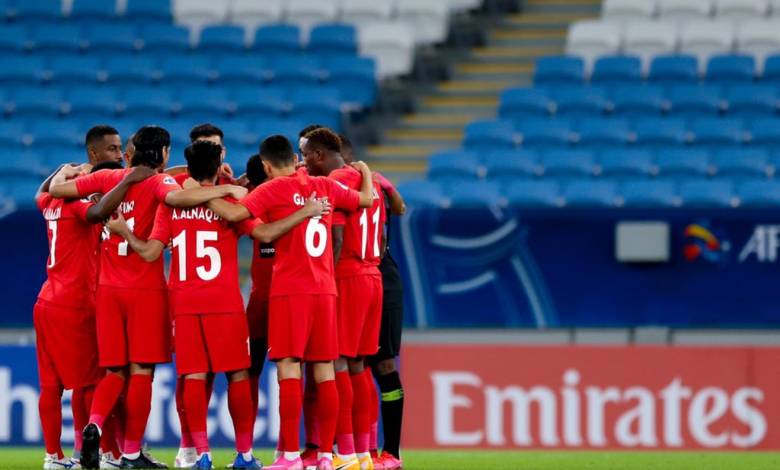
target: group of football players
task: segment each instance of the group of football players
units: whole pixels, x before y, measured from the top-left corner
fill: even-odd
[[[400,349],[402,312],[401,283],[397,267],[387,252],[387,214],[402,215],[405,209],[402,197],[388,180],[353,159],[349,140],[320,125],[301,130],[298,155],[287,138],[279,135],[267,137],[246,164],[246,174],[236,178],[226,162],[222,131],[210,123],[193,127],[185,154],[187,166],[168,168],[171,138],[164,128],[145,125],[128,140],[124,155],[119,132],[108,126],[95,126],[86,135],[88,164],[65,164],[43,182],[36,196],[49,236],[48,278],[39,294],[34,313],[41,394],[39,408],[46,449],[44,468],[167,468],[141,447],[150,408],[155,364],[170,362],[175,352],[177,379],[176,402],[181,428],[181,445],[174,464],[178,468],[210,469],[214,466],[207,435],[207,417],[215,373],[225,373],[228,383],[228,406],[235,432],[235,457],[231,468],[263,468],[252,452],[260,376],[266,356],[276,364],[279,387],[280,432],[275,461],[268,469],[366,470],[401,469],[399,448],[404,395],[395,361]],[[65,457],[59,440],[62,426],[61,400],[64,389],[73,389],[74,457]],[[253,239],[250,299],[245,309],[239,282],[238,239],[245,235]],[[384,452],[377,453],[377,423],[381,407],[384,436]],[[299,425],[304,414],[306,450],[300,454]],[[170,249],[170,271],[166,281],[162,253]]]

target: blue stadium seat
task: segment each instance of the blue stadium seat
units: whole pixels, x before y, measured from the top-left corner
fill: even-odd
[[[751,144],[754,146],[760,146],[780,148],[780,119],[773,119],[767,118],[753,121],[749,129],[751,136]]]
[[[480,120],[469,123],[464,130],[464,140],[463,144],[465,149],[481,152],[504,149],[512,149],[516,146],[513,127],[510,122],[499,120]]]
[[[662,85],[688,84],[695,83],[699,79],[696,57],[689,55],[668,55],[664,56],[658,56],[653,59],[651,63],[648,79],[652,82]]]
[[[10,98],[13,105],[13,115],[17,118],[21,117],[28,118],[56,118],[62,111],[63,98],[62,93],[59,89],[53,88],[29,87],[21,87],[12,91]]]
[[[563,196],[566,206],[573,207],[615,207],[618,198],[617,185],[614,181],[602,180],[587,180],[572,180],[565,185],[563,192]]]
[[[18,0],[15,3],[14,13],[16,19],[19,23],[34,21],[46,21],[53,22],[63,19],[63,9],[61,0],[36,0],[32,1]]]
[[[611,86],[620,85],[639,84],[642,80],[641,60],[637,57],[631,56],[605,56],[597,59],[591,77],[591,83],[603,86]]]
[[[298,133],[308,123],[304,124],[299,121],[281,119],[275,120],[266,118],[250,124],[253,125],[252,131],[256,133],[261,141],[272,135],[284,135],[293,145],[297,147]]]
[[[536,152],[528,150],[513,150],[509,151],[496,151],[488,153],[484,156],[483,161],[488,178],[506,183],[510,182],[512,183],[519,179],[529,178],[537,176],[541,173],[541,168],[538,162],[539,158]]]
[[[503,91],[501,95],[499,107],[499,116],[503,119],[509,120],[518,123],[526,119],[546,118],[550,116],[554,104],[549,98],[544,90],[537,88],[524,88],[510,88]]]
[[[156,80],[160,74],[154,61],[149,57],[142,55],[118,55],[110,57],[105,63],[103,69],[106,74],[106,80],[111,86],[141,85],[146,85]]]
[[[5,24],[0,27],[0,52],[7,55],[16,54],[26,51],[31,47],[31,41],[29,37],[27,27],[20,25],[9,25]]]
[[[35,52],[76,53],[81,49],[82,45],[80,38],[80,29],[73,24],[67,23],[53,23],[49,24],[42,24],[32,27],[30,36]]]
[[[703,145],[713,149],[720,149],[726,147],[734,147],[742,144],[745,137],[745,133],[743,129],[743,122],[738,119],[703,118],[694,121],[691,126],[694,144],[698,146]]]
[[[676,193],[676,187],[673,181],[667,180],[653,180],[644,179],[640,180],[627,180],[623,181],[620,187],[620,193],[624,207],[638,207],[647,208],[670,207],[676,206],[679,202]]]
[[[656,171],[651,151],[643,149],[614,149],[612,150],[607,150],[600,154],[598,160],[602,175],[613,177],[647,177],[653,175]]]
[[[41,57],[33,56],[11,56],[3,59],[3,65],[0,69],[0,83],[7,85],[29,85],[32,83],[37,83],[43,80],[45,75],[45,63]]]
[[[694,119],[717,116],[723,107],[723,103],[720,96],[720,91],[717,87],[706,85],[680,85],[672,87],[669,91],[668,96],[671,108],[671,114],[674,116],[689,119]]]
[[[25,125],[22,121],[9,121],[0,121],[0,146],[18,147],[23,145]]]
[[[233,95],[233,101],[236,106],[236,115],[241,118],[248,119],[258,119],[277,118],[282,116],[288,111],[289,107],[283,90],[278,87],[267,87],[263,88],[255,87],[239,87],[234,90]]]
[[[353,105],[365,108],[373,106],[376,100],[377,91],[376,70],[376,64],[374,58],[362,57],[334,57],[324,62],[327,70],[327,85],[335,87],[340,91],[342,99]]]
[[[509,204],[521,207],[534,208],[541,208],[558,207],[562,205],[563,201],[560,192],[559,182],[553,181],[527,181],[523,180],[513,184],[505,189],[505,193]]]
[[[629,125],[627,120],[618,118],[608,119],[595,117],[597,118],[584,120],[579,124],[577,146],[583,148],[598,149],[619,147],[629,143],[631,136]]]
[[[154,21],[162,23],[170,23],[172,20],[171,0],[127,0],[124,18],[138,22],[145,22]]]
[[[406,181],[398,185],[398,189],[404,196],[404,200],[409,206],[416,207],[442,207],[444,198],[442,189],[440,185],[434,182],[426,180],[413,180],[411,181]]]
[[[770,117],[776,114],[778,107],[778,93],[776,88],[772,86],[762,85],[739,85],[728,88],[725,94],[725,98],[728,104],[727,114],[731,117],[753,119]]]
[[[688,134],[685,123],[682,119],[666,118],[645,118],[635,122],[634,126],[635,138],[635,144],[639,146],[652,148],[659,147],[666,147],[684,144],[688,138]]]
[[[550,57],[543,57],[537,60],[534,75],[534,85],[576,85],[583,84],[585,80],[584,63],[580,57],[566,56],[554,56]]]
[[[219,126],[225,134],[225,145],[231,149],[231,154],[238,156],[243,161],[251,155],[257,153],[258,137],[249,127],[249,123],[246,120],[231,121],[220,123]],[[240,149],[249,146],[252,148],[249,152],[237,151],[233,151],[232,148]]]
[[[766,150],[742,148],[738,150],[725,150],[717,152],[713,155],[712,161],[717,176],[723,176],[732,178],[736,177],[740,178],[747,177],[767,177],[769,174],[769,154]]]
[[[171,89],[163,87],[136,87],[126,89],[122,101],[124,110],[123,115],[129,118],[152,115],[159,115],[158,119],[163,119],[171,113],[174,108],[174,102]]]
[[[608,108],[609,104],[606,96],[605,90],[599,87],[577,86],[579,87],[561,87],[554,90],[553,97],[557,105],[556,115],[571,118],[590,118],[599,116],[604,114]]]
[[[317,87],[310,89],[300,89],[293,92],[290,96],[290,103],[292,107],[292,112],[295,117],[304,119],[310,122],[316,122],[335,130],[341,130],[342,126],[341,101],[340,93],[337,88],[325,87]]]
[[[242,85],[258,85],[270,78],[271,73],[266,62],[263,58],[258,56],[236,55],[228,55],[215,57],[215,70],[218,75],[218,81],[221,86]]]
[[[70,109],[69,114],[74,117],[91,118],[95,120],[106,120],[113,119],[116,113],[119,101],[114,89],[107,87],[79,87],[69,89],[67,95],[67,101]]]
[[[530,120],[519,123],[518,131],[521,136],[521,145],[526,148],[536,149],[555,147],[563,147],[569,145],[573,137],[570,121],[559,119],[553,120],[545,119],[539,120]]]
[[[455,185],[450,186],[446,193],[452,206],[455,207],[466,208],[502,205],[503,201],[499,185],[496,183],[488,181],[462,181]]]
[[[355,27],[349,24],[321,24],[314,27],[310,33],[308,47],[308,51],[313,54],[338,56],[339,55],[355,55],[357,52],[357,43]]]
[[[140,36],[143,42],[145,52],[155,54],[164,55],[188,52],[191,48],[190,39],[190,32],[186,27],[170,25],[151,25],[143,27]]]
[[[234,108],[228,97],[228,91],[223,87],[216,87],[196,86],[194,87],[183,87],[178,94],[177,102],[180,108],[177,114],[183,118],[190,118],[197,120],[212,115],[212,119],[218,119],[221,115],[226,115]]]
[[[103,22],[115,19],[117,15],[116,6],[116,2],[111,0],[73,0],[70,14],[70,18],[74,20],[96,22]]]
[[[770,181],[760,179],[756,180],[748,180],[741,182],[738,186],[738,196],[740,200],[740,206],[747,207],[755,207],[759,208],[770,207],[776,207],[780,206],[780,182],[776,181]]]
[[[764,67],[763,72],[761,77],[764,82],[770,82],[775,84],[780,83],[780,54],[775,54],[766,58]]]
[[[659,86],[622,86],[612,91],[613,114],[629,118],[634,118],[660,116],[668,107],[663,88]]]
[[[265,55],[286,55],[297,54],[301,52],[301,35],[300,28],[294,25],[278,24],[279,25],[262,26],[257,29],[255,33],[253,45],[253,50],[258,53]]]
[[[706,80],[711,83],[722,84],[749,83],[754,80],[756,67],[755,60],[753,56],[737,54],[733,55],[729,54],[717,55],[710,57],[707,65]]]
[[[710,155],[708,151],[702,148],[674,148],[657,152],[655,161],[659,171],[659,175],[665,177],[703,177],[708,176],[711,172],[710,159]]]
[[[477,179],[480,175],[480,164],[478,159],[474,152],[453,150],[451,151],[442,151],[431,155],[428,164],[428,178],[441,181],[452,179],[459,179],[463,180],[472,179]]]
[[[132,25],[120,23],[116,24],[103,24],[98,23],[91,24],[84,30],[85,36],[85,46],[89,49],[90,53],[99,52],[130,53],[135,51],[140,48],[142,44],[141,40],[137,36],[137,30]]]
[[[15,175],[9,179],[8,184],[3,184],[3,193],[15,202],[18,208],[23,209],[31,209],[35,207],[35,201],[34,199],[36,192],[40,185],[40,175],[36,175],[30,174],[23,177],[20,175]]]
[[[243,52],[246,48],[244,30],[241,26],[221,25],[207,26],[201,32],[198,47],[198,52],[208,52],[229,53]]]
[[[315,87],[319,84],[323,75],[318,57],[310,56],[300,57],[278,57],[270,63],[273,78],[272,82],[283,87],[290,92],[299,88]]]
[[[49,66],[50,80],[55,84],[59,86],[64,85],[77,85],[82,84],[87,85],[97,83],[99,74],[101,67],[97,57],[88,55],[62,55],[54,58]]]
[[[721,180],[692,180],[680,182],[679,193],[683,207],[731,207],[734,196],[734,186],[731,181]]]
[[[40,154],[26,151],[18,147],[14,148],[5,147],[0,150],[0,171],[3,175],[4,179],[12,175],[27,176],[37,176],[50,168],[45,166]],[[0,195],[3,192],[0,186]]]
[[[84,130],[79,128],[75,122],[64,120],[38,120],[33,122],[29,130],[33,140],[35,147],[53,147],[66,146],[77,147],[83,145],[83,140]]]
[[[211,68],[207,57],[198,55],[178,55],[167,57],[159,63],[163,79],[166,85],[183,86],[191,86],[208,83],[215,75]]]
[[[594,171],[596,167],[592,152],[584,150],[554,150],[543,153],[541,161],[544,171],[545,177],[589,177],[594,175]]]

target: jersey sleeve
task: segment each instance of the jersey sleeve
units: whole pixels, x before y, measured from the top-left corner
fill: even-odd
[[[267,214],[268,208],[269,194],[266,186],[261,185],[254,190],[238,202],[238,203],[242,205],[249,211],[253,218],[259,218],[263,220],[269,220]]]
[[[36,199],[36,205],[38,209],[42,211],[49,205],[53,198],[49,193],[44,192],[39,195]]]
[[[89,208],[95,205],[89,198],[85,198],[69,203],[70,207],[77,219],[83,222],[87,222],[87,215]]]
[[[155,197],[159,202],[164,203],[166,198],[167,194],[175,190],[180,190],[181,186],[177,182],[173,176],[167,175],[158,175],[156,183],[154,189]]]
[[[233,227],[238,236],[250,236],[255,227],[264,223],[260,218],[249,218],[251,219],[246,219],[240,222],[236,223]]]
[[[392,183],[386,178],[378,172],[373,173],[377,182],[382,190],[390,196],[396,193],[396,189]]]
[[[330,186],[330,198],[334,209],[340,209],[347,212],[353,212],[358,209],[360,202],[360,192],[351,189],[338,181],[328,179]]]
[[[160,204],[157,209],[154,222],[153,228],[149,238],[149,240],[158,240],[167,246],[172,237],[171,230],[171,225],[172,211],[171,207],[164,204]]]
[[[113,170],[100,170],[100,171],[79,177],[75,181],[76,187],[78,192],[81,197],[85,197],[95,193],[106,193],[112,189],[114,185],[110,183],[114,180],[113,175]]]

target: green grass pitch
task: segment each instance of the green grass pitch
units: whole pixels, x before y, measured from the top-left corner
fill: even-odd
[[[406,470],[578,470],[723,470],[759,470],[780,469],[780,453],[757,452],[655,452],[527,451],[510,452],[505,451],[409,451],[404,453],[404,461]],[[0,448],[0,469],[40,469],[42,465],[43,451],[37,448]],[[232,460],[232,451],[221,449],[214,452],[215,468],[222,468]],[[171,465],[175,454],[175,449],[152,449],[153,456]],[[257,452],[265,464],[271,463],[271,451]]]

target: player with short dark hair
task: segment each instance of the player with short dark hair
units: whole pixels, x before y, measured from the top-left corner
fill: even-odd
[[[132,468],[160,468],[157,464],[141,453],[141,441],[150,409],[152,374],[156,363],[170,362],[170,324],[167,303],[167,294],[162,262],[147,263],[131,249],[123,238],[112,234],[101,246],[101,267],[96,297],[98,340],[100,365],[109,370],[96,389],[89,420],[83,434],[82,465],[86,468],[98,468],[99,444],[102,426],[124,388],[127,376],[125,441],[123,449],[122,466]],[[156,126],[144,126],[136,132],[133,141],[135,148],[131,168],[122,170],[104,170],[70,181],[59,175],[52,181],[50,192],[56,198],[75,198],[97,193],[106,194],[136,167],[147,167],[158,173],[129,189],[118,209],[133,230],[141,237],[148,237],[158,205],[163,202],[178,207],[192,207],[213,198],[233,195],[241,198],[246,192],[243,188],[228,186],[182,190],[172,177],[159,173],[169,160],[170,136],[166,130]],[[145,298],[140,304],[138,298]]]
[[[224,132],[218,127],[209,123],[204,123],[193,127],[189,134],[191,144],[198,141],[209,141],[221,147],[221,169],[218,184],[236,184],[232,169],[230,165],[224,162],[226,156],[227,150],[224,144]],[[181,184],[188,178],[187,165],[183,165],[166,169],[167,173],[174,176],[177,182]]]
[[[106,161],[122,162],[122,142],[118,131],[113,127],[106,125],[99,125],[91,128],[87,133],[85,139],[85,145],[87,150],[88,162],[93,165]]]
[[[338,408],[338,397],[332,361],[339,356],[333,339],[336,335],[335,313],[336,291],[330,229],[332,214],[326,214],[299,226],[277,240],[269,305],[269,358],[277,363],[279,385],[282,452],[271,469],[301,469],[298,429],[302,408],[301,361],[312,362],[318,390],[318,414],[321,442],[318,466],[319,470],[333,470],[332,442],[334,438]],[[367,180],[359,192],[348,189],[329,179],[312,177],[303,169],[296,169],[296,157],[288,140],[282,136],[273,136],[264,140],[260,149],[264,169],[272,179],[258,187],[236,205],[223,200],[214,200],[208,205],[229,221],[240,221],[254,216],[267,221],[278,220],[294,212],[309,196],[326,197],[334,208],[348,211],[372,205],[370,169],[365,164],[356,163]]]
[[[385,216],[384,202],[379,185],[371,181],[373,193],[372,206],[350,214],[335,213],[332,231],[334,243],[335,272],[338,291],[338,340],[340,357],[335,364],[340,406],[337,434],[338,460],[362,468],[372,468],[372,458],[369,452],[373,381],[364,363],[365,358],[377,353],[381,316],[382,294],[382,281],[378,266],[381,258],[382,232]],[[338,135],[324,127],[306,134],[303,152],[305,162],[310,174],[329,177],[350,188],[360,187],[363,183],[361,174],[345,163],[341,154],[342,142]]]
[[[305,138],[306,134],[318,129],[324,128],[325,126],[318,124],[310,124],[299,131],[298,138],[298,148],[301,152],[305,144]]]
[[[135,147],[133,143],[134,134],[131,134],[128,138],[125,146],[125,150],[123,155],[123,159],[127,166],[131,166],[132,157],[135,151]]]

